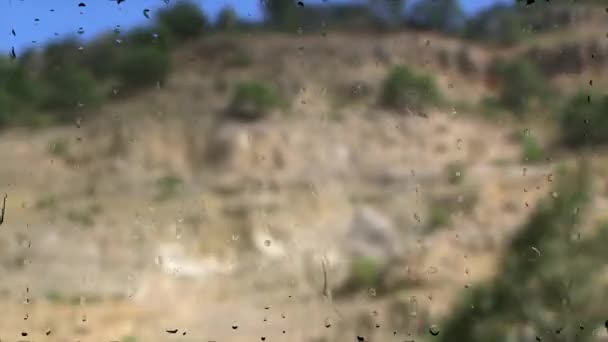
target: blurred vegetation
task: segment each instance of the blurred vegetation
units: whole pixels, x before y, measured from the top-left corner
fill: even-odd
[[[260,119],[268,115],[270,111],[281,106],[284,102],[278,93],[270,86],[260,82],[250,81],[236,84],[233,95],[227,111],[228,116],[243,120],[255,120]]]
[[[414,110],[418,110],[427,105],[434,105],[439,103],[441,99],[440,93],[434,79],[431,75],[422,74],[416,72],[406,65],[399,65],[390,70],[388,75],[383,82],[379,101],[382,106],[392,109],[401,109],[410,108]]]
[[[217,29],[225,31],[231,31],[237,29],[240,21],[235,9],[229,6],[225,6],[221,11],[218,16],[216,27]]]
[[[202,35],[209,25],[207,18],[199,6],[191,2],[178,2],[177,4],[167,9],[161,11],[158,15],[158,20],[161,26],[165,26],[173,38],[182,41],[196,38]]]
[[[39,105],[41,109],[55,111],[56,115],[55,118],[57,122],[63,123],[73,121],[76,117],[78,109],[83,106],[93,107],[99,104],[100,100],[100,95],[98,91],[97,83],[93,75],[87,70],[74,65],[67,65],[59,69],[54,69],[47,72],[43,75],[44,92],[40,101]]]
[[[427,232],[432,232],[439,228],[443,227],[449,224],[451,216],[450,210],[438,202],[433,202],[429,208],[427,228]]]
[[[338,289],[334,292],[337,296],[346,295],[362,290],[375,289],[379,289],[382,287],[382,283],[384,276],[382,268],[376,261],[370,258],[361,257],[353,261],[350,267],[349,275],[347,281]]]
[[[270,26],[275,29],[292,29],[298,27],[298,10],[296,1],[274,0],[267,0],[263,2],[266,22]]]
[[[537,139],[533,136],[529,134],[525,133],[521,136],[522,152],[522,158],[524,162],[529,163],[533,163],[537,162],[542,161],[544,156],[544,152]]]
[[[465,15],[458,0],[436,0],[432,1],[419,1],[415,2],[408,15],[407,21],[410,26],[447,33],[451,33],[458,32],[465,23]]]
[[[179,176],[169,174],[164,176],[160,178],[156,181],[157,194],[155,199],[158,201],[164,201],[174,197],[179,193],[181,187],[183,186],[184,182]]]
[[[539,1],[533,6],[496,5],[471,17],[466,17],[457,0],[412,1],[394,0],[371,0],[358,3],[336,4],[308,4],[301,6],[294,0],[267,0],[262,3],[266,20],[259,24],[242,21],[232,7],[224,7],[213,27],[197,3],[185,1],[162,9],[150,24],[122,33],[118,28],[86,44],[73,37],[49,43],[40,53],[34,50],[26,51],[16,61],[0,58],[0,128],[12,125],[40,125],[69,122],[85,111],[95,109],[101,102],[114,98],[117,90],[124,96],[129,96],[166,80],[172,70],[170,52],[183,43],[213,32],[264,29],[309,33],[336,29],[395,30],[406,28],[433,30],[491,44],[515,44],[528,35],[573,24],[569,1],[552,7]],[[544,109],[551,102],[545,101],[553,91],[535,66],[522,58],[511,61],[500,61],[494,66],[502,85],[498,99],[486,101],[487,112],[510,111],[519,116],[537,108]],[[417,73],[406,66],[394,67],[381,87],[380,103],[387,108],[400,109],[407,107],[415,109],[439,103],[441,97],[432,77]],[[240,85],[232,102],[237,113],[256,118],[264,115],[279,96],[273,95],[265,87]],[[467,50],[460,50],[455,59],[458,69],[467,75],[477,72],[474,62]],[[246,53],[235,50],[225,61],[225,65],[239,67],[250,65],[250,59]],[[568,134],[570,140],[577,135]],[[594,4],[601,2],[585,1]]]
[[[141,48],[132,50],[119,60],[116,67],[116,72],[120,81],[121,89],[130,92],[141,89],[158,82],[164,82],[169,73],[170,67],[170,62],[168,54],[162,50],[154,47],[143,47]]]
[[[608,95],[598,95],[580,92],[570,98],[561,112],[559,118],[562,135],[562,141],[568,146],[577,148],[582,147],[586,144],[604,144],[608,142]]]
[[[464,180],[464,171],[465,165],[461,162],[451,162],[446,165],[446,171],[447,179],[449,184],[454,185],[461,184]]]
[[[133,336],[125,336],[120,339],[120,342],[137,342],[140,340],[137,337]]]
[[[587,163],[583,160],[575,170],[561,168],[552,197],[544,200],[509,244],[499,270],[493,279],[477,286],[467,289],[460,303],[444,324],[438,337],[442,341],[517,341],[534,340],[573,341],[590,341],[593,332],[605,319],[605,309],[601,304],[600,296],[604,291],[598,290],[599,270],[608,254],[604,246],[608,238],[608,226],[604,225],[583,239],[578,224],[590,199],[590,175]]]
[[[73,37],[49,43],[39,52],[32,50],[26,52],[16,61],[0,58],[0,128],[10,125],[41,125],[70,122],[84,111],[95,109],[102,101],[111,99],[112,94],[108,90],[108,85],[117,81],[124,93],[128,95],[166,80],[171,69],[170,49],[187,40],[201,36],[208,25],[206,17],[199,7],[189,2],[181,2],[160,12],[151,26],[139,27],[122,34],[118,29],[86,44]]]
[[[512,45],[521,41],[524,36],[524,32],[522,29],[523,19],[512,7],[505,4],[498,4],[482,11],[474,17],[468,20],[464,27],[462,35],[464,38],[489,44],[506,45]]]
[[[499,80],[500,88],[497,103],[517,116],[522,117],[527,113],[533,109],[546,108],[548,105],[548,99],[554,92],[550,84],[533,64],[524,59],[520,59],[507,61],[499,59],[493,62],[490,72],[495,74]]]

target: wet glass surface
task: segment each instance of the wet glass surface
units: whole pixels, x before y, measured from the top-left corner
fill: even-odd
[[[1,0],[0,7],[0,210],[0,339],[8,341],[305,341],[608,341],[608,220],[607,145],[608,141],[607,9],[604,1],[380,0],[145,1],[141,0],[74,1]]]

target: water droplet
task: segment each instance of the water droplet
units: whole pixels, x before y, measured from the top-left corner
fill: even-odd
[[[375,297],[377,294],[377,293],[375,288],[369,288],[368,291],[371,296]]]
[[[554,191],[551,193],[552,198],[553,197],[554,198],[558,198],[558,193]]]
[[[436,325],[431,325],[429,328],[429,333],[433,336],[435,336],[439,335],[440,331],[438,326]]]

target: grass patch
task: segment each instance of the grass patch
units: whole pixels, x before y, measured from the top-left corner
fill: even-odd
[[[35,208],[39,210],[49,209],[53,209],[57,207],[58,203],[57,197],[53,194],[49,194],[37,200],[35,204]]]
[[[179,193],[180,189],[184,184],[183,180],[179,177],[174,175],[165,175],[157,180],[156,183],[157,194],[155,199],[158,201],[164,201],[174,197]]]
[[[464,168],[465,168],[463,164],[459,162],[452,162],[447,164],[445,170],[447,177],[448,183],[451,185],[456,185],[461,184],[464,180]]]
[[[544,152],[542,148],[535,137],[527,133],[524,133],[521,138],[522,154],[522,158],[524,162],[529,163],[533,163],[537,162],[542,161],[544,156]]]
[[[429,211],[429,215],[427,227],[429,232],[431,232],[439,228],[446,226],[450,223],[451,213],[449,209],[439,203],[432,203]]]
[[[256,120],[267,116],[272,110],[281,106],[284,102],[276,91],[270,86],[261,82],[250,81],[237,84],[234,90],[233,96],[228,109],[228,116],[242,120]]]
[[[434,105],[439,104],[441,97],[435,80],[432,76],[416,72],[406,65],[400,65],[393,68],[383,82],[379,101],[380,105],[386,108],[396,110],[401,110],[407,108],[414,110],[419,110],[428,105]]]

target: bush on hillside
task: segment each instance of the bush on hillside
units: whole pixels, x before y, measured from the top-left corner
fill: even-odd
[[[14,114],[16,110],[15,102],[13,98],[4,92],[0,92],[0,128],[4,128],[11,123],[11,118]]]
[[[222,9],[218,16],[218,20],[216,25],[217,29],[222,30],[228,31],[233,30],[237,28],[239,24],[239,19],[237,13],[232,7],[228,6]]]
[[[547,104],[547,99],[552,92],[551,86],[538,69],[531,63],[523,59],[509,62],[499,60],[495,61],[492,67],[496,73],[500,81],[501,85],[498,101],[502,107],[512,112],[517,116],[522,116],[536,106],[534,105]]]
[[[437,341],[532,341],[536,340],[573,341],[596,341],[593,335],[606,319],[601,295],[607,290],[600,270],[608,254],[605,245],[608,240],[608,229],[605,225],[581,234],[580,224],[585,208],[589,205],[590,177],[588,166],[584,161],[574,172],[559,172],[553,196],[542,201],[522,228],[518,230],[506,247],[495,275],[492,279],[466,289],[455,310],[442,326]]]
[[[131,49],[138,48],[155,47],[164,50],[169,49],[171,41],[170,40],[170,32],[168,28],[164,26],[158,26],[154,27],[142,27],[131,30],[124,37],[122,46]]]
[[[37,96],[38,90],[35,81],[30,78],[26,70],[26,67],[19,63],[12,63],[2,59],[0,59],[0,91],[4,92],[8,96],[12,97],[17,100],[31,103]]]
[[[439,102],[441,97],[434,79],[429,75],[420,74],[415,72],[409,67],[404,65],[400,65],[393,68],[389,73],[383,83],[380,95],[380,104],[386,108],[395,109],[402,109],[407,108],[418,109],[422,106],[436,104]]]
[[[273,88],[263,83],[255,82],[245,82],[237,85],[234,91],[233,97],[228,109],[228,115],[235,118],[245,120],[254,120],[262,118],[268,115],[271,110],[277,108],[282,104],[282,100]]]
[[[60,41],[49,43],[44,49],[42,54],[44,63],[43,71],[48,72],[66,65],[82,65],[84,49],[81,49],[82,45],[78,39],[74,38],[68,38]]]
[[[275,29],[290,29],[297,27],[297,23],[300,22],[298,12],[296,1],[290,0],[266,0],[264,8],[266,23],[273,27]]]
[[[201,36],[208,25],[208,20],[201,8],[195,4],[190,2],[181,2],[167,9],[160,11],[157,18],[160,24],[166,28],[171,35],[173,37],[178,40],[187,40]]]
[[[88,45],[84,53],[83,62],[87,69],[97,78],[105,78],[111,76],[114,70],[116,61],[122,48],[114,41],[113,37],[104,37]]]
[[[522,158],[524,162],[531,163],[540,162],[543,158],[544,154],[543,150],[538,141],[535,137],[528,134],[524,134],[521,139],[522,149]]]
[[[567,145],[574,147],[581,147],[588,143],[595,144],[603,144],[608,143],[608,95],[596,95],[586,94],[581,92],[571,98],[561,111],[560,119],[560,123],[562,134],[562,141]]]
[[[456,32],[460,29],[465,20],[465,14],[458,0],[434,0],[432,1],[419,1],[415,2],[408,14],[408,20],[409,24],[415,27],[448,33]]]
[[[98,92],[97,83],[91,73],[81,67],[69,65],[47,72],[44,76],[44,93],[40,105],[41,109],[46,110],[57,111],[56,119],[60,122],[71,121],[74,117],[74,113],[81,105],[87,107],[94,106],[98,104],[100,98]]]
[[[493,44],[505,45],[509,46],[520,42],[524,36],[522,28],[523,24],[523,19],[516,9],[511,6],[504,4],[497,4],[481,12],[471,19],[467,20],[463,33],[464,38],[483,42]]]
[[[143,88],[157,84],[157,82],[163,82],[168,76],[170,69],[170,58],[167,51],[154,47],[143,47],[128,49],[118,62],[115,71],[120,81],[121,86],[125,92],[131,92],[139,90]]]

